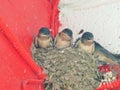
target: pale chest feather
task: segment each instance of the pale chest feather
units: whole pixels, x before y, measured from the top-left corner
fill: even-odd
[[[51,38],[44,38],[46,39],[42,38],[38,38],[38,43],[40,47],[45,48],[50,46],[51,42]]]
[[[95,50],[95,46],[93,42],[93,44],[88,46],[89,45],[85,45],[80,42],[79,44],[79,48],[81,48],[87,52],[91,54],[93,54]]]
[[[56,41],[55,46],[58,48],[62,48],[67,47],[71,45],[71,40],[68,41],[64,40],[62,40],[59,36]]]

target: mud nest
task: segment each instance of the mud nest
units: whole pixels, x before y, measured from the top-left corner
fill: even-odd
[[[33,45],[32,47],[32,54],[34,59],[37,64],[45,68],[45,73],[49,74],[48,75],[48,79],[51,83],[52,81],[52,89],[48,86],[44,89],[47,90],[93,90],[99,86],[100,84],[100,79],[99,81],[100,75],[100,74],[98,70],[98,67],[96,63],[96,59],[91,55],[87,54],[87,53],[80,49],[72,48],[70,47],[63,50],[59,50],[51,48],[45,49],[36,49]]]

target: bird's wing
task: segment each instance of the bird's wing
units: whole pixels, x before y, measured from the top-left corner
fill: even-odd
[[[38,39],[37,35],[35,38],[34,36],[34,46],[37,48],[39,48]]]
[[[108,58],[112,59],[114,61],[120,62],[120,60],[113,55],[113,54],[103,47],[98,43],[94,41],[95,45],[95,52],[98,52],[99,54],[99,52],[103,54]]]
[[[54,40],[52,36],[50,36],[51,46],[55,45],[54,44]]]
[[[120,59],[120,54],[113,54],[113,56],[119,59]]]
[[[53,45],[55,45],[58,37],[59,37],[59,33],[58,33],[55,38],[53,42]]]

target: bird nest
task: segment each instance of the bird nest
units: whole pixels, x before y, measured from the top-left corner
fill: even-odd
[[[101,81],[99,80],[101,76],[100,77],[101,73],[98,70],[97,62],[96,58],[95,58],[91,55],[80,49],[72,48],[70,47],[63,50],[53,49],[54,48],[42,49],[36,49],[33,45],[32,47],[32,54],[34,59],[37,64],[45,68],[45,73],[49,74],[48,75],[48,79],[52,84],[52,89],[48,86],[46,86],[45,90],[94,90],[96,88],[100,86]]]

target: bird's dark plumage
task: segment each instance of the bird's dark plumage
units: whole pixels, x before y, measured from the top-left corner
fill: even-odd
[[[69,36],[72,37],[73,35],[73,34],[72,30],[71,30],[67,28],[66,28],[61,32],[63,32]]]
[[[120,63],[120,58],[116,56],[103,47],[98,43],[95,41],[94,40],[95,46],[95,53],[98,52],[100,52],[104,54],[107,58],[111,58],[112,60],[117,62]]]
[[[86,32],[82,35],[81,40],[81,41],[88,40],[90,40],[94,38],[94,35],[90,32]]]
[[[50,32],[48,28],[44,27],[42,27],[39,31],[38,35],[39,34],[48,35],[50,35]]]

